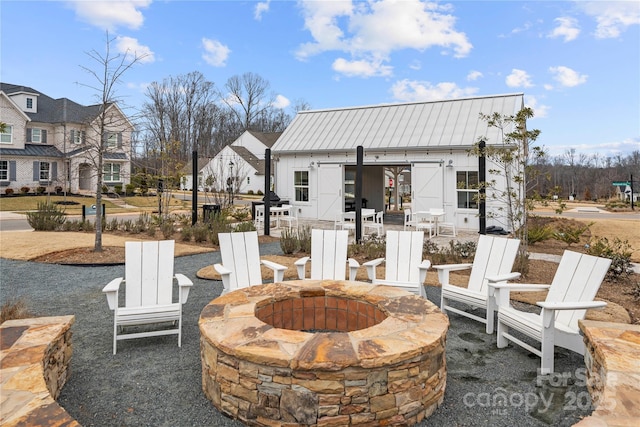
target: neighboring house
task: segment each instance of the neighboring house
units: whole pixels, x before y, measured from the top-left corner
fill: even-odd
[[[279,197],[291,200],[300,217],[334,221],[337,214],[345,210],[355,192],[356,151],[359,145],[364,149],[362,197],[367,200],[367,207],[383,211],[390,177],[385,172],[391,168],[402,170],[410,187],[410,206],[415,211],[441,207],[446,211],[446,222],[455,222],[459,229],[479,229],[477,193],[478,171],[478,158],[469,155],[468,150],[478,142],[479,137],[486,137],[488,145],[502,143],[497,129],[488,127],[486,122],[480,119],[479,113],[489,114],[514,115],[524,107],[524,95],[520,93],[430,102],[423,102],[308,111],[300,111],[272,148],[275,180],[275,191]],[[496,179],[498,186],[506,186],[503,176],[489,174],[493,165],[487,160],[487,182]],[[496,214],[502,205],[487,195],[487,215]],[[487,225],[507,225],[494,219],[487,219]]]
[[[0,187],[13,189],[18,194],[22,187],[28,187],[32,193],[42,186],[48,191],[60,189],[75,193],[95,193],[97,184],[95,147],[98,136],[96,120],[100,112],[100,105],[83,106],[66,98],[54,99],[32,88],[0,82],[0,122],[6,124],[5,130],[0,136]],[[106,150],[103,156],[104,165],[102,169],[104,184],[111,188],[129,183],[131,164],[130,160],[131,134],[134,127],[116,104],[110,104],[106,112],[105,130]]]
[[[272,147],[282,133],[281,132],[267,133],[248,130],[231,144],[225,147],[214,157],[203,162],[202,158],[198,160],[199,165],[199,190],[208,189],[212,191],[228,191],[227,179],[232,178],[234,193],[263,192],[265,181],[265,150]],[[192,176],[191,165],[184,169],[185,175],[181,189],[192,190]]]

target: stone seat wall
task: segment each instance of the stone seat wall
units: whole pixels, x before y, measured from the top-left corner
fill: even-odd
[[[45,425],[68,426],[80,426],[56,401],[70,374],[69,365],[72,353],[71,338],[71,326],[74,322],[74,316],[60,316],[25,319],[9,320],[0,325],[0,426],[41,426]]]
[[[579,324],[583,333],[586,348],[585,357],[585,364],[587,368],[587,384],[595,409],[591,416],[585,418],[574,426],[580,427],[633,426],[640,426],[640,325],[631,325],[618,323],[583,320]]]

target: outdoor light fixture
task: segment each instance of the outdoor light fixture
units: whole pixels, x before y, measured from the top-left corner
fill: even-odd
[[[309,164],[309,168],[313,168],[315,166],[315,162],[313,161],[312,160]]]
[[[448,162],[447,167],[448,168],[453,168],[453,160],[450,159]]]

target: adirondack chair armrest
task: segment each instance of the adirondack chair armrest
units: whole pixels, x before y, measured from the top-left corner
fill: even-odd
[[[296,266],[299,279],[301,279],[301,280],[305,278],[305,270],[307,262],[310,260],[310,257],[302,257],[294,262],[295,267]]]
[[[503,307],[509,306],[510,296],[510,291],[538,291],[550,289],[550,285],[534,284],[523,284],[503,283],[505,282],[497,283],[489,282],[488,285],[489,289],[488,290],[489,295],[493,294],[499,307]]]
[[[419,266],[418,265],[419,271],[419,281],[420,285],[423,285],[426,279],[428,269],[431,267],[431,262],[428,260],[423,260]]]
[[[437,265],[432,267],[438,271],[438,280],[441,285],[445,285],[449,284],[449,275],[450,271],[456,271],[463,270],[471,268],[474,265],[470,263],[464,263],[460,264],[451,264]]]
[[[220,274],[223,284],[223,288],[227,291],[229,291],[230,287],[230,276],[232,272],[232,271],[228,269],[221,264],[214,264],[214,269]]]
[[[367,273],[368,279],[372,282],[376,280],[376,267],[382,263],[383,261],[384,263],[385,258],[378,258],[373,260],[363,263],[363,266],[365,266]]]
[[[277,263],[271,261],[265,260],[261,260],[261,263],[273,271],[274,277],[274,283],[278,282],[282,282],[284,279],[284,272],[287,268],[287,267]]]
[[[511,291],[538,291],[550,289],[550,285],[542,284],[525,284],[503,283],[497,283],[489,282],[488,285],[489,287],[497,289],[503,289]]]
[[[522,274],[518,272],[512,272],[504,274],[500,275],[492,276],[487,276],[486,278],[489,284],[494,283],[505,282],[519,278]]]
[[[596,309],[603,308],[608,304],[604,301],[597,301],[575,302],[549,302],[546,301],[542,302],[537,302],[536,304],[541,307],[548,310],[573,310],[592,309]]]
[[[555,310],[575,310],[598,309],[604,308],[608,303],[601,301],[566,302],[568,301],[560,302],[549,302],[545,301],[543,302],[537,302],[538,306],[542,307],[542,312],[541,314],[544,327],[549,328],[553,326],[555,317]]]
[[[120,285],[124,282],[123,277],[118,278],[114,279],[105,286],[102,291],[106,294],[108,303],[110,310],[116,310],[118,303],[118,293]]]
[[[189,293],[192,286],[193,286],[193,282],[187,277],[183,274],[175,273],[174,276],[178,283],[180,294],[180,300],[182,304],[187,303]]]
[[[348,258],[349,276],[349,280],[352,281],[356,281],[357,271],[359,269],[360,265],[357,260],[356,260],[352,258]]]

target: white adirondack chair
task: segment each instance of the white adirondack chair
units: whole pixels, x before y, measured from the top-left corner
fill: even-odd
[[[284,278],[284,271],[288,268],[277,263],[266,260],[260,260],[258,237],[258,233],[254,230],[249,232],[220,233],[218,234],[222,263],[214,263],[214,268],[221,276],[223,284],[223,295],[231,291],[249,286],[262,284],[263,280],[261,272],[261,264],[273,270],[274,282],[281,282]]]
[[[125,242],[125,277],[116,278],[106,285],[103,290],[107,297],[109,308],[114,311],[113,354],[116,354],[118,340],[176,334],[178,335],[178,346],[181,347],[182,306],[187,301],[192,281],[182,274],[174,274],[174,251],[175,241],[171,240],[161,241]],[[177,323],[177,327],[172,329],[164,329],[142,332],[124,333],[124,328],[128,326],[153,324],[166,322]],[[125,283],[125,291],[124,306],[119,306],[119,291],[121,283]],[[179,287],[177,303],[173,299],[173,288],[174,278],[177,282]]]
[[[445,313],[449,311],[459,314],[485,324],[487,333],[493,333],[495,319],[496,303],[491,289],[489,289],[487,277],[491,276],[496,280],[502,282],[518,278],[521,273],[511,272],[520,242],[519,239],[511,239],[482,235],[479,238],[473,263],[441,265],[432,266],[438,271],[438,279],[441,285],[441,301],[440,308]],[[450,284],[449,279],[449,272],[454,271],[464,270],[471,268],[468,286],[464,288]],[[466,311],[461,308],[452,306],[452,302],[459,303],[476,308],[485,309],[485,317],[481,317],[475,314]]]
[[[297,270],[299,279],[305,279],[307,262],[311,261],[310,275],[310,279],[315,280],[329,279],[338,280],[345,280],[346,272],[346,264],[349,263],[349,280],[355,280],[356,275],[359,264],[353,259],[347,259],[348,236],[349,232],[346,230],[330,230],[312,229],[311,246],[311,256],[298,259],[295,263]]]
[[[507,347],[509,340],[532,352],[541,358],[541,374],[554,372],[554,347],[559,346],[584,355],[585,348],[584,343],[579,331],[578,320],[583,319],[587,309],[601,308],[607,305],[605,301],[593,301],[611,263],[611,260],[565,250],[551,285],[536,285],[501,283],[491,279],[489,286],[495,289],[498,309],[497,344],[499,348]],[[510,305],[510,291],[538,291],[542,289],[549,289],[545,301],[536,304],[543,309],[539,314],[520,311]],[[540,343],[540,350],[515,337],[510,332],[511,328]]]
[[[426,298],[426,292],[424,287],[427,271],[431,264],[429,260],[422,260],[422,255],[424,239],[424,231],[404,231],[388,230],[386,236],[386,247],[385,258],[379,258],[364,263],[369,279],[372,283],[395,286]],[[385,261],[385,279],[376,278],[376,267]]]

